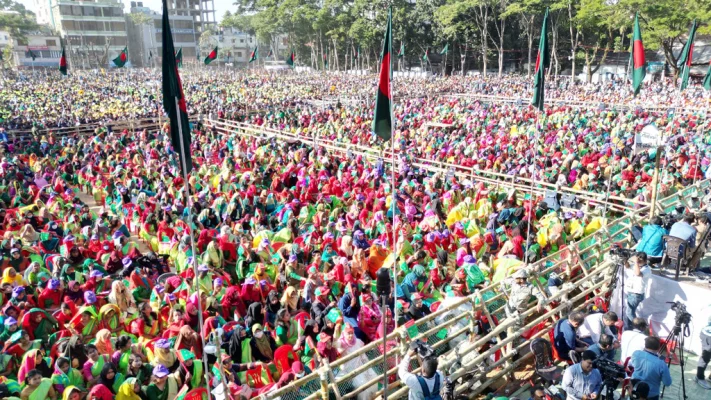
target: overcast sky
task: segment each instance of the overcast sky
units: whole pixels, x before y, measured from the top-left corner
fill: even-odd
[[[221,21],[222,17],[227,10],[233,9],[237,8],[233,4],[234,1],[230,0],[216,0],[214,1],[216,12],[216,17],[218,22]],[[162,8],[162,0],[143,0],[144,6],[149,8],[155,11],[160,12]],[[36,12],[35,7],[35,0],[16,0],[27,8],[31,10]],[[129,12],[130,6],[130,0],[123,0],[125,7],[125,12]]]

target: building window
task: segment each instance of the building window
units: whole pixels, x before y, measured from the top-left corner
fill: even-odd
[[[46,46],[49,47],[56,47],[57,45],[57,44],[56,40],[51,40],[47,39],[46,42]]]
[[[240,58],[244,55],[243,54],[241,51],[238,51],[236,54],[237,57]]]
[[[240,39],[240,43],[244,43],[244,39]]]

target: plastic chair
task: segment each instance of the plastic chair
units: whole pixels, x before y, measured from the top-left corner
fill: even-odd
[[[261,388],[274,382],[274,381],[268,368],[264,368],[261,365],[256,368],[252,369],[246,371],[247,382],[251,382],[250,386],[255,389]],[[265,372],[265,374],[262,373]]]
[[[280,375],[291,368],[291,363],[298,359],[297,355],[293,350],[293,346],[290,344],[286,344],[277,348],[274,353],[274,362],[278,371]]]
[[[675,276],[676,281],[679,277],[680,271],[683,267],[687,268],[685,273],[688,277],[689,267],[689,246],[687,241],[679,238],[667,235],[663,235],[663,239],[665,244],[665,250],[662,259],[662,266],[666,265],[668,261],[671,261],[676,271]]]
[[[539,377],[547,384],[557,384],[561,382],[563,374],[562,369],[554,365],[553,360],[553,353],[555,350],[549,341],[541,338],[537,338],[531,342],[530,349],[535,358],[535,370]]]

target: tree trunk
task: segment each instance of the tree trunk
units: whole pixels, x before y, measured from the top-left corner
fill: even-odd
[[[340,66],[338,57],[337,46],[337,39],[335,38],[333,39],[334,45],[334,55],[336,71],[340,70]]]
[[[572,1],[570,0],[568,2],[569,25],[571,46],[571,83],[575,86],[575,70],[576,64],[575,59],[575,55],[577,44],[577,37],[574,33],[573,23],[572,6]]]
[[[526,19],[526,26],[527,24],[526,32],[528,39],[528,56],[527,73],[527,77],[531,76],[532,53],[533,37],[533,26],[534,16],[530,16],[530,20]]]
[[[465,48],[461,58],[461,65],[462,77],[466,76],[465,75],[466,56],[468,49],[468,34],[465,38]]]

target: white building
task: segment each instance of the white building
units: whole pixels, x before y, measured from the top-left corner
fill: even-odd
[[[225,62],[248,63],[251,53],[257,45],[257,41],[256,37],[232,28],[223,28],[217,36],[217,43],[220,55],[220,60]],[[258,59],[262,61],[266,59],[271,50],[275,52],[275,57],[270,57],[269,60],[280,59],[284,58],[288,48],[285,34],[276,39],[272,45],[259,43],[258,54]]]
[[[142,13],[148,15],[152,20],[151,24],[140,26],[135,25],[127,15],[126,19],[130,41],[133,47],[129,57],[133,64],[139,66],[155,66],[159,62],[162,51],[162,14],[143,6],[143,2],[131,2],[131,13]],[[199,34],[194,16],[177,14],[177,11],[171,11],[169,17],[176,51],[182,47],[183,59],[184,63],[195,62],[197,51]],[[153,58],[149,58],[152,53]]]
[[[117,56],[128,45],[126,24],[123,9],[123,2],[119,0],[36,0],[38,8],[38,19],[49,20],[49,25],[65,39],[69,52],[70,61],[78,67],[108,67],[111,60]]]
[[[51,68],[57,68],[61,57],[62,47],[60,37],[53,34],[48,27],[40,27],[40,30],[26,34],[24,39],[18,40],[11,39],[10,44],[13,48],[13,64],[22,68],[42,67]],[[35,60],[31,59],[34,54]]]

